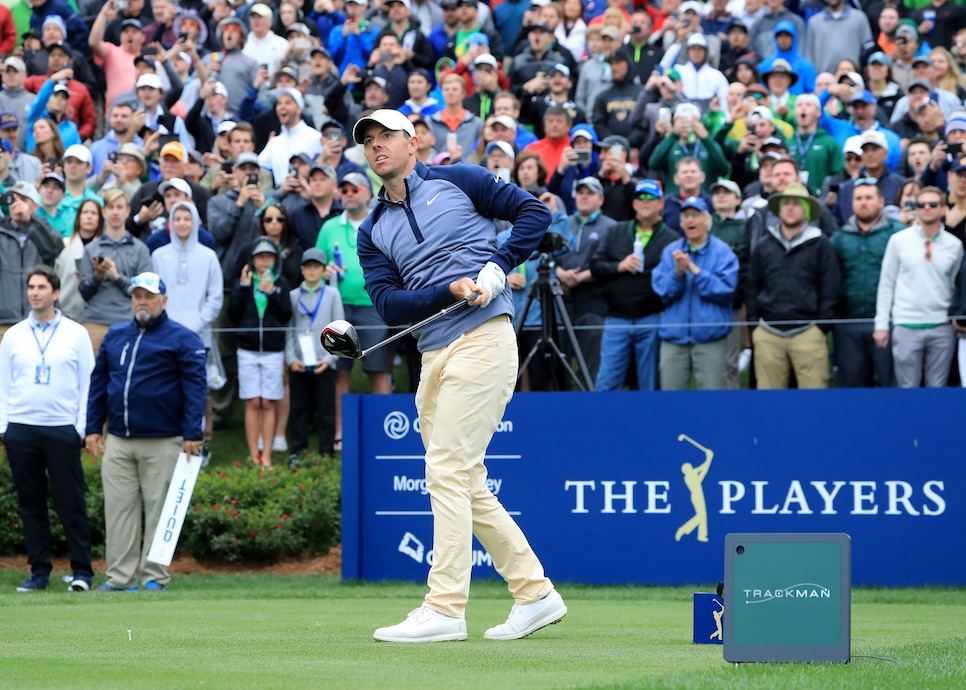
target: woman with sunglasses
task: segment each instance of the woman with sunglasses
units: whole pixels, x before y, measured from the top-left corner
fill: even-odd
[[[275,199],[269,199],[259,212],[260,220],[260,234],[271,238],[279,248],[278,265],[289,285],[298,285],[301,281],[301,272],[300,268],[303,249],[296,236],[293,224],[287,211]]]

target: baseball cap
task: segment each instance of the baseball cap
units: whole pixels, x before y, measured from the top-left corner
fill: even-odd
[[[596,177],[585,177],[578,181],[574,189],[578,190],[582,187],[586,188],[599,195],[603,196],[604,192],[602,184]]]
[[[728,32],[734,31],[736,30],[741,31],[748,35],[749,31],[748,26],[744,22],[739,19],[734,19],[728,26]]]
[[[230,133],[237,125],[236,121],[228,120],[223,120],[219,125],[217,130],[217,134]]]
[[[132,27],[140,31],[143,29],[141,22],[137,19],[133,18],[129,18],[122,21],[121,25],[121,29],[122,33],[125,28]]]
[[[488,36],[484,33],[480,32],[476,32],[469,35],[467,39],[467,45],[482,45],[489,46],[489,40]]]
[[[163,90],[163,86],[161,80],[156,74],[147,73],[141,75],[138,79],[135,85],[135,89],[146,87],[154,88],[159,90]]]
[[[847,138],[843,146],[843,153],[848,154],[850,153],[855,155],[862,156],[862,151],[861,145],[862,135],[856,135]]]
[[[918,32],[915,27],[909,24],[900,23],[895,32],[896,37],[903,37],[909,39],[918,40],[919,36]]]
[[[63,83],[58,83],[54,86],[52,94],[62,93],[67,95],[68,99],[70,96],[70,89]]]
[[[274,255],[278,255],[278,250],[276,244],[268,237],[263,236],[256,239],[249,255],[254,256],[261,253],[270,253]]]
[[[869,56],[867,60],[867,64],[875,64],[890,65],[891,61],[889,57],[885,53],[881,51],[877,51]]]
[[[514,119],[507,115],[499,115],[494,118],[492,122],[494,124],[499,124],[508,129],[512,131],[517,131],[517,123]]]
[[[160,152],[161,159],[162,158],[167,155],[173,156],[182,162],[187,162],[187,152],[184,146],[180,142],[172,141],[163,146]]]
[[[166,295],[166,287],[164,282],[158,274],[153,272],[144,272],[133,277],[130,282],[130,286],[127,293],[132,294],[136,288],[140,288],[157,295]]]
[[[253,164],[257,166],[259,165],[258,159],[258,155],[253,152],[247,151],[239,154],[233,164],[234,169],[246,164]]]
[[[353,140],[358,144],[363,144],[362,139],[368,126],[372,124],[378,124],[391,131],[401,131],[405,132],[410,136],[415,136],[415,130],[411,122],[403,114],[396,110],[390,109],[379,109],[357,121],[353,128]]]
[[[303,23],[299,22],[295,22],[288,26],[287,33],[289,35],[293,32],[297,32],[307,36],[311,33],[308,27]]]
[[[622,50],[618,49],[613,51],[606,56],[605,61],[608,62],[620,61],[622,60],[626,62],[630,63],[631,61],[628,55]]]
[[[662,186],[657,180],[649,179],[645,179],[640,181],[635,185],[634,196],[639,199],[644,195],[647,195],[655,199],[660,199],[664,197]]]
[[[404,5],[405,8],[411,10],[411,4],[410,0],[387,0],[386,4],[387,6],[393,2],[399,2]]]
[[[39,193],[35,185],[25,181],[18,181],[8,190],[14,193],[27,198],[39,205],[40,203],[40,198]]]
[[[72,54],[70,48],[66,42],[62,41],[58,41],[51,44],[47,47],[48,54],[52,52],[55,49],[59,49],[70,57]]]
[[[279,77],[283,75],[290,77],[296,84],[299,80],[299,70],[295,65],[289,64],[281,67],[277,72],[275,76],[275,83],[277,87]],[[285,89],[289,87],[281,87]]]
[[[188,156],[189,154],[189,160],[192,161],[205,168],[204,158],[202,153],[197,150],[190,150]]]
[[[773,119],[772,111],[767,106],[758,106],[753,108],[746,117],[746,120],[750,121],[759,118],[769,120],[769,121]]]
[[[948,173],[957,173],[961,171],[966,170],[966,157],[961,156],[953,160],[949,169]]]
[[[8,129],[10,128],[19,127],[19,118],[13,113],[8,111],[0,112],[0,129]]]
[[[146,165],[146,160],[145,155],[142,149],[132,142],[128,142],[121,145],[118,151],[118,155],[124,155],[131,156],[137,159],[142,165]]]
[[[300,265],[304,265],[310,262],[316,262],[323,265],[327,264],[327,257],[325,253],[322,249],[315,247],[311,247],[303,252]]]
[[[692,103],[688,102],[680,103],[673,108],[672,113],[672,120],[682,116],[689,116],[697,119],[701,117],[700,109]],[[748,117],[750,118],[750,113]]]
[[[62,189],[66,189],[65,181],[64,177],[60,173],[51,172],[42,177],[41,185],[49,180],[52,180],[58,183]]]
[[[907,92],[911,93],[912,89],[917,87],[922,88],[931,93],[932,91],[932,87],[931,83],[927,80],[923,78],[919,78],[911,81],[908,86]]]
[[[864,149],[864,145],[875,145],[883,149],[888,149],[888,142],[884,133],[876,129],[871,129],[865,131],[861,136],[861,145]]]
[[[512,146],[506,142],[502,141],[491,141],[486,147],[485,151],[488,156],[494,149],[499,149],[512,160],[515,160],[515,153]]]
[[[606,26],[601,29],[600,34],[601,38],[610,38],[614,40],[620,40],[621,36],[620,32],[616,27],[610,26]]]
[[[528,28],[528,33],[534,31],[540,30],[549,33],[553,33],[549,26],[543,22],[537,22],[532,24]]]
[[[686,0],[680,4],[678,12],[682,14],[688,11],[692,11],[698,14],[700,17],[703,13],[702,3],[698,2],[695,0]]]
[[[325,175],[334,181],[338,180],[337,174],[334,168],[330,164],[317,162],[312,164],[309,171],[309,178],[316,171],[320,171]]]
[[[310,57],[318,53],[322,54],[326,57],[331,59],[331,55],[327,49],[323,46],[319,45],[320,46],[315,46],[309,51]]]
[[[864,90],[859,93],[855,93],[851,99],[851,103],[862,102],[868,104],[877,104],[877,101],[875,97],[869,90]]]
[[[700,33],[692,33],[688,38],[686,43],[686,47],[691,48],[689,47],[698,46],[707,49],[708,45],[707,41],[704,35]]]
[[[739,186],[732,180],[725,178],[721,178],[711,185],[710,190],[713,194],[718,189],[725,189],[734,194],[740,198],[742,195]]]
[[[224,84],[220,82],[216,82],[214,86],[214,94],[223,96],[227,98],[229,95],[227,88]]]
[[[587,139],[593,142],[597,142],[597,135],[591,124],[583,123],[573,126],[570,132],[570,140],[572,144],[577,138],[582,137]]]
[[[26,72],[26,66],[24,61],[20,58],[15,56],[12,56],[5,59],[4,62],[4,67],[10,67],[14,68],[17,72]]]
[[[273,18],[273,12],[271,8],[267,5],[263,3],[257,3],[251,6],[250,12],[248,13],[267,18]]]
[[[300,109],[304,109],[304,99],[300,91],[294,88],[282,87],[284,88],[276,88],[274,92],[277,100],[283,95],[288,95],[293,99]]]
[[[92,163],[92,157],[89,149],[85,146],[81,144],[73,144],[66,149],[63,155],[63,159],[74,158],[83,162],[88,163]]]
[[[609,135],[595,145],[596,148],[601,149],[608,149],[614,146],[621,146],[624,150],[629,152],[631,149],[630,145],[627,139],[620,135]]]
[[[571,72],[570,68],[566,65],[561,63],[556,63],[551,71],[551,75],[558,72],[564,75],[569,78],[571,76]]]
[[[140,55],[134,58],[133,63],[136,67],[140,64],[147,64],[151,70],[156,70],[156,64],[154,60],[143,55]]]
[[[762,141],[761,145],[761,149],[764,149],[768,147],[777,147],[783,150],[787,150],[787,146],[783,140],[777,137],[768,137]]]
[[[185,194],[190,198],[193,198],[192,190],[189,184],[183,178],[173,178],[163,182],[158,187],[159,193],[164,194],[169,189],[175,189]]]
[[[378,86],[384,91],[388,91],[388,84],[387,80],[383,77],[379,76],[369,76],[364,80],[363,84],[364,88],[369,88],[367,87],[373,84]]]
[[[496,59],[493,55],[488,53],[484,53],[476,57],[474,61],[474,66],[484,65],[488,65],[495,70],[497,69],[497,63]]]
[[[351,172],[346,174],[338,181],[339,185],[348,184],[358,187],[363,187],[371,193],[372,192],[371,183],[367,175],[357,172]]]
[[[708,208],[704,199],[699,196],[691,196],[684,200],[681,206],[681,211],[688,209],[692,209],[697,210],[703,213],[709,213]]]

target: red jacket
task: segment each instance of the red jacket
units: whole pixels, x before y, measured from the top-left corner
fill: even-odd
[[[455,67],[445,71],[440,77],[440,81],[451,72],[462,76],[466,85],[466,97],[475,93],[475,82],[473,72],[463,61],[458,61]],[[501,90],[509,91],[511,86],[509,79],[502,71],[502,66],[498,63],[497,71],[498,81],[498,88]]]
[[[7,5],[0,4],[0,55],[4,58],[11,54],[17,41],[18,33],[11,11]]]
[[[72,79],[66,83],[70,93],[67,116],[77,125],[80,138],[83,142],[93,137],[96,129],[97,122],[95,109],[91,95],[85,85],[76,79]],[[24,88],[31,93],[38,93],[41,87],[50,76],[50,72],[46,75],[29,76],[25,79]]]

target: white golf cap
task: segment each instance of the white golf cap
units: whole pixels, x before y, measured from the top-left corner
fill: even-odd
[[[846,139],[845,143],[843,147],[843,152],[846,154],[851,153],[860,156],[862,155],[862,135],[856,135]]]
[[[39,206],[41,202],[40,196],[38,190],[33,184],[23,181],[19,181],[8,190],[14,193],[27,198]]]
[[[21,58],[14,56],[9,56],[4,62],[4,67],[10,67],[14,68],[17,72],[27,72],[25,62]]]
[[[494,69],[497,69],[497,62],[495,56],[488,53],[484,53],[477,56],[474,61],[474,65],[480,65],[484,64],[488,65]]]
[[[712,184],[710,188],[710,192],[714,193],[716,189],[725,189],[730,192],[741,198],[742,194],[738,184],[731,180],[726,178],[721,178]]]
[[[92,157],[89,149],[81,144],[73,144],[66,149],[63,156],[64,159],[70,158],[74,158],[83,162],[88,163],[92,163]]]
[[[701,3],[694,0],[686,0],[682,2],[678,10],[682,14],[688,11],[692,11],[701,16],[703,16],[704,11]]]
[[[158,191],[163,194],[169,189],[175,189],[185,194],[190,198],[193,198],[192,190],[188,182],[181,178],[173,178],[161,183],[158,187]]]
[[[885,135],[880,131],[876,129],[871,129],[865,131],[861,136],[861,146],[870,145],[874,145],[887,150],[888,148],[888,141]]]
[[[248,13],[267,18],[271,18],[274,16],[271,7],[263,3],[257,3],[253,5]]]
[[[488,155],[495,149],[499,149],[512,160],[515,161],[515,153],[512,146],[506,142],[502,141],[491,141],[486,147],[486,154]]]
[[[283,87],[275,89],[275,93],[276,99],[280,99],[284,95],[290,96],[296,103],[300,109],[304,109],[305,106],[303,97],[300,91],[294,88]]]
[[[517,131],[517,123],[514,119],[507,115],[498,115],[493,120],[493,124],[499,124],[503,126],[512,131]]]
[[[405,132],[410,136],[415,136],[415,130],[413,124],[408,118],[398,111],[393,109],[379,109],[367,116],[360,119],[353,128],[353,140],[358,144],[362,144],[362,138],[368,126],[373,123],[378,124],[392,131],[401,131]]]
[[[224,84],[220,82],[216,82],[214,86],[214,94],[220,95],[228,98],[229,94],[227,88]]]
[[[230,120],[223,120],[219,125],[217,130],[217,134],[230,133],[237,126],[237,122]]]
[[[138,79],[135,85],[135,89],[146,87],[154,88],[159,90],[163,90],[163,86],[160,79],[156,74],[147,73],[141,75]]]
[[[688,38],[686,44],[688,48],[695,46],[706,48],[708,47],[707,41],[704,35],[699,33],[692,33]]]

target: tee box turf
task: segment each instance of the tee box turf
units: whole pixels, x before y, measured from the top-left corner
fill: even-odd
[[[850,657],[851,539],[846,533],[738,533],[725,535],[724,636],[724,660],[731,662],[848,662]]]

